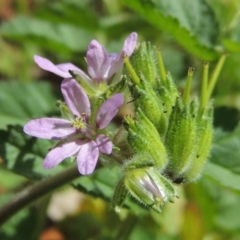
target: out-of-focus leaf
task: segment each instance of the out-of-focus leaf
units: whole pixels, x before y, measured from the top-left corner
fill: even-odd
[[[234,21],[234,26],[231,26],[231,27],[226,34],[228,34],[228,37],[223,38],[222,42],[225,48],[229,51],[235,53],[240,53],[240,17]]]
[[[215,133],[212,150],[211,151],[210,161],[221,166],[226,168],[230,171],[234,173],[240,174],[240,125],[232,132],[225,132],[220,129],[216,129]]]
[[[29,120],[33,118],[49,116],[56,115],[57,111],[55,104],[57,97],[49,83],[39,82],[26,83],[14,81],[1,81],[0,84],[1,93],[0,96],[0,111],[1,115],[0,128],[5,129],[7,125],[12,124],[19,124],[23,125]]]
[[[240,179],[240,175],[237,174],[233,172],[228,169],[214,163],[208,162],[205,167],[203,174],[206,177],[210,179],[216,183],[224,187],[240,192],[240,184],[239,186]]]
[[[0,188],[2,187],[8,189],[8,190],[13,189],[19,186],[24,182],[26,181],[26,178],[23,177],[13,173],[13,172],[8,171],[5,169],[0,168]]]
[[[219,55],[214,48],[217,39],[218,31],[218,25],[215,19],[212,9],[206,3],[204,0],[194,1],[176,0],[154,0],[150,1],[142,0],[135,0],[131,1],[125,0],[121,0],[121,2],[139,14],[158,29],[169,33],[189,52],[204,60],[211,60],[216,59]]]
[[[118,167],[116,167],[112,169],[104,168],[96,170],[93,174],[79,178],[72,183],[74,187],[82,192],[84,192],[96,197],[100,197],[107,200],[110,200],[112,196],[114,188],[120,175],[120,171]]]
[[[36,213],[35,209],[31,208],[25,208],[15,214],[13,218],[12,218],[1,227],[0,232],[0,239],[3,240],[29,239],[33,239],[36,224],[32,223],[35,222],[36,217]],[[13,198],[14,198],[14,194],[13,193],[9,194],[5,193],[7,194],[2,194],[0,197],[0,207]]]
[[[75,26],[64,24],[59,24],[53,23],[46,21],[25,16],[18,16],[9,21],[10,22],[5,22],[1,25],[0,30],[2,35],[10,38],[15,40],[28,41],[34,42],[32,38],[40,45],[47,48],[60,51],[62,50],[81,51],[85,51],[86,47],[92,38],[92,35],[86,30],[79,28]]]
[[[23,131],[22,126],[9,126],[7,131],[5,130],[0,130],[0,156],[3,160],[7,169],[24,176],[30,179],[39,179],[50,176],[59,172],[63,170],[63,166],[59,165],[52,169],[48,170],[44,169],[42,165],[43,159],[48,151],[48,149],[53,146],[50,141],[39,139],[33,138],[26,135]]]
[[[82,1],[67,1],[63,0],[65,1],[49,1],[45,6],[40,9],[37,9],[36,16],[39,18],[45,19],[58,24],[60,23],[69,24],[77,27],[80,28],[86,29],[88,31],[94,31],[99,28],[99,23],[98,17],[92,8],[86,7],[87,2],[86,0],[86,4],[81,4],[84,2]]]

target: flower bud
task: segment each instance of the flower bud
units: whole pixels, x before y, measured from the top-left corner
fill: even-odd
[[[189,167],[192,161],[195,156],[196,136],[196,112],[197,108],[194,101],[189,104],[185,104],[183,105],[180,99],[177,99],[169,121],[170,121],[168,131],[166,137],[165,142],[169,155],[169,163],[166,170],[169,176],[174,180],[182,176],[182,175]]]
[[[172,183],[159,173],[158,171],[151,167],[145,167],[147,168],[136,169],[131,171],[127,171],[124,179],[124,183],[127,190],[131,195],[133,197],[141,203],[158,212],[161,212],[161,206],[168,201],[173,202],[174,197],[177,197],[177,193]]]

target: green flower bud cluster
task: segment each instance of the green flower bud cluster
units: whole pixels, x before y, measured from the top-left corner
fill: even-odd
[[[116,188],[113,199],[113,206],[118,206],[123,204],[125,198],[128,194],[144,205],[160,213],[160,207],[168,201],[172,202],[177,195],[174,184],[191,182],[197,180],[201,175],[202,170],[210,152],[213,133],[213,107],[209,101],[211,94],[226,56],[222,56],[209,81],[208,76],[208,64],[204,63],[201,94],[199,98],[191,100],[191,83],[194,70],[189,68],[187,77],[186,86],[183,95],[179,93],[176,86],[169,73],[166,73],[160,51],[152,47],[150,43],[141,43],[136,49],[130,60],[125,56],[124,61],[130,75],[126,77],[129,90],[133,99],[133,103],[135,108],[135,117],[128,116],[124,119],[123,123],[128,135],[128,143],[132,147],[134,154],[132,158],[125,161],[123,168],[123,176]]]

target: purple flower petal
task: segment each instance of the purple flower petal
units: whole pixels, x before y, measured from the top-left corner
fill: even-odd
[[[77,81],[71,78],[72,79],[64,79],[61,85],[61,89],[66,103],[73,115],[75,115],[79,117],[81,117],[84,112],[88,117],[90,114],[90,103],[88,98],[85,92],[77,82]]]
[[[103,103],[99,109],[97,115],[96,119],[97,123],[97,127],[100,129],[102,129],[106,127],[117,113],[120,106],[124,103],[124,99],[123,95],[119,93],[114,95]]]
[[[133,52],[134,51],[137,44],[137,33],[134,32],[132,33],[127,37],[125,41],[120,55],[123,53],[124,53],[128,56],[131,56]]]
[[[28,134],[29,135],[37,137],[46,139],[59,140],[63,139],[75,133],[77,131],[71,126],[71,122],[67,120],[63,119],[55,118],[39,118],[41,119],[37,119],[29,121],[24,127],[24,132]]]
[[[135,48],[137,44],[137,33],[133,32],[126,38],[122,49],[121,52],[115,60],[116,61],[113,61],[110,68],[109,69],[108,74],[108,78],[111,78],[112,75],[120,69],[123,65],[123,55],[125,54],[130,57],[135,49]]]
[[[81,174],[86,175],[91,174],[94,170],[96,166],[99,155],[99,150],[95,142],[94,141],[90,141],[90,142],[83,144],[78,154],[77,159],[78,165],[78,169]]]
[[[52,149],[46,156],[43,163],[43,167],[46,169],[49,169],[54,167],[63,161],[64,159],[69,157],[72,156],[78,152],[82,145],[83,141],[79,140],[76,140],[76,141],[64,143]]]
[[[105,154],[109,154],[113,151],[112,150],[113,145],[110,139],[106,136],[102,134],[101,134],[97,136],[96,139],[96,143],[100,151],[101,152]]]
[[[86,56],[88,65],[88,72],[91,77],[95,80],[99,82],[103,79],[105,74],[108,70],[110,66],[110,60],[108,55],[104,47],[95,40],[92,40],[89,45],[88,48]]]
[[[74,71],[83,71],[74,65],[75,64],[69,63],[63,63],[61,64],[57,64],[56,67],[57,67],[61,70],[65,72],[69,73],[69,70]]]
[[[35,55],[34,57],[34,61],[36,62],[39,67],[45,70],[56,74],[57,75],[58,75],[64,78],[68,78],[71,77],[70,73],[64,68],[64,70],[60,69],[62,68],[63,68],[63,67],[59,68],[58,65],[53,64],[52,62],[45,58]]]

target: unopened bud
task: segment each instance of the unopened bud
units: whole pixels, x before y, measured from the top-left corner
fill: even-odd
[[[163,176],[156,170],[150,167],[145,167],[147,168],[138,169],[131,171],[126,172],[125,176],[124,181],[126,188],[131,195],[133,197],[143,204],[156,211],[161,213],[161,206],[168,201],[172,202],[175,197],[177,197],[177,193],[172,183]]]

